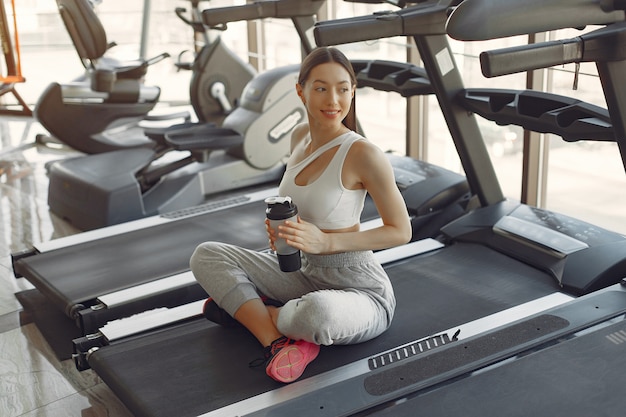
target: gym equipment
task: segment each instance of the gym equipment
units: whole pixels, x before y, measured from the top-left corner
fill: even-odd
[[[125,149],[56,162],[49,167],[49,186],[48,201],[51,211],[83,230],[98,228],[200,204],[208,196],[229,190],[276,182],[282,174],[285,158],[289,151],[288,134],[294,126],[305,119],[305,109],[294,91],[299,65],[293,65],[267,71],[254,77],[247,85],[236,108],[230,112],[219,127],[206,123],[185,123],[167,128],[144,129],[155,145],[151,148]],[[300,35],[304,50],[311,48],[303,32],[314,23],[312,15],[321,6],[319,1],[296,2],[292,0],[281,0],[248,5],[204,10],[203,17],[205,23],[212,26],[238,20],[291,16]],[[235,74],[220,57],[226,52],[217,40],[206,53],[213,57],[202,66],[206,72],[216,64],[228,75]],[[216,73],[202,82],[227,83],[226,79]]]
[[[473,114],[462,108],[460,76],[446,42],[445,25],[452,2],[428,2],[396,12],[317,24],[316,30],[317,43],[350,42],[374,36],[413,36],[463,162],[472,191],[477,192],[481,206],[443,228],[446,247],[393,261],[385,266],[395,287],[399,305],[391,328],[377,339],[356,345],[324,347],[317,359],[308,366],[303,379],[285,387],[271,380],[262,371],[248,368],[248,361],[255,358],[260,347],[245,329],[225,329],[200,318],[137,335],[100,348],[89,348],[84,358],[134,414],[141,416],[177,415],[279,415],[285,412],[319,416],[353,415],[359,413],[396,415],[395,410],[406,413],[421,399],[435,398],[441,393],[452,395],[454,384],[465,390],[469,378],[480,381],[487,375],[514,367],[517,360],[527,362],[541,355],[533,355],[533,349],[560,345],[561,350],[589,339],[579,331],[624,315],[626,311],[626,291],[617,284],[626,273],[625,237],[568,217],[497,198],[499,189],[487,189],[493,171],[479,164],[486,158]],[[623,400],[602,395],[591,400],[598,407],[611,400],[623,406]],[[447,415],[444,402],[424,403],[436,414]],[[611,383],[621,387],[622,375],[610,371]],[[614,349],[602,350],[609,360],[620,354]],[[564,304],[566,293],[576,296],[592,292]],[[609,329],[619,336],[623,321]],[[555,391],[550,384],[543,384],[545,395]],[[529,401],[522,397],[517,409]],[[619,395],[615,389],[605,393]],[[613,124],[624,122],[611,118]],[[487,367],[497,363],[502,367]]]
[[[199,8],[200,0],[190,0],[191,5],[190,18],[186,17],[187,9],[182,7],[176,7],[175,12],[179,19],[191,27],[193,31],[194,47],[194,58],[192,62],[182,62],[182,58],[188,51],[181,52],[175,64],[178,70],[192,70],[189,90],[190,101],[199,122],[211,122],[220,125],[224,119],[236,106],[245,86],[254,76],[256,72],[252,66],[245,62],[224,45],[220,37],[213,34],[216,30],[204,24],[202,18],[202,12]],[[201,38],[204,44],[199,48],[194,44]]]
[[[174,126],[163,136],[160,131],[153,137],[163,146],[159,149],[136,148],[80,157],[53,163],[49,168],[49,184],[48,203],[51,211],[84,231],[202,204],[208,195],[235,189],[278,181],[284,168],[284,161],[289,152],[289,131],[305,117],[305,109],[293,89],[296,82],[299,66],[287,66],[259,74],[249,84],[240,104],[224,121],[221,127],[204,124]]]
[[[172,128],[163,135],[160,130],[153,137],[164,145],[158,152],[148,149],[132,149],[82,157],[56,162],[50,166],[48,203],[53,212],[83,230],[89,230],[194,206],[201,203],[209,196],[254,185],[276,183],[280,179],[289,150],[288,134],[295,125],[305,119],[305,110],[293,89],[297,79],[298,65],[270,70],[255,77],[248,86],[239,106],[227,117],[221,127],[202,124]],[[359,61],[353,64],[359,73],[359,87],[370,86],[400,93],[405,97],[416,94],[428,94],[431,90],[422,70],[415,66],[399,65],[378,61],[372,64]],[[161,163],[163,155],[171,156],[172,151],[189,151],[191,155]]]
[[[613,87],[613,83],[618,82],[622,63],[626,58],[626,52],[620,49],[616,50],[614,45],[623,43],[626,22],[618,22],[571,39],[485,52],[481,53],[481,64],[484,74],[489,77],[530,70],[543,66],[561,65],[566,63],[595,62],[608,106],[608,112],[591,105],[574,101],[569,101],[549,95],[534,94],[543,102],[539,108],[546,111],[536,118],[537,110],[531,110],[525,105],[532,103],[531,93],[523,93],[514,97],[509,91],[500,92],[492,90],[487,92],[491,116],[484,116],[501,123],[507,123],[508,115],[512,109],[524,117],[523,125],[545,133],[547,126],[553,125],[550,132],[563,135],[565,140],[572,141],[582,139],[615,141],[618,146],[623,164],[626,171],[626,128],[622,127],[621,92]],[[510,56],[519,56],[532,54],[534,60],[524,61],[511,61]],[[609,115],[611,120],[618,120],[611,136],[607,121]],[[569,132],[580,131],[581,137],[571,136]]]
[[[228,22],[269,18],[290,18],[301,40],[304,55],[308,54],[313,48],[307,36],[314,23],[314,18],[324,1],[317,0],[297,1],[292,0],[270,1],[257,1],[250,5],[209,9],[204,11],[199,10],[200,2],[209,0],[189,0],[191,4],[190,18],[186,17],[187,9],[180,7],[176,8],[175,13],[179,18],[193,29],[195,39],[201,38],[203,45],[194,55],[193,62],[181,62],[186,50],[181,53],[176,64],[177,68],[192,71],[189,91],[191,104],[199,121],[221,124],[223,120],[237,105],[246,84],[257,74],[252,67],[243,61],[225,46],[217,33],[225,29]]]
[[[267,236],[262,226],[265,216],[264,198],[277,194],[277,188],[270,187],[247,193],[213,199],[202,205],[60,239],[39,245],[32,251],[13,255],[14,272],[32,283],[85,334],[93,333],[107,321],[153,308],[191,301],[207,296],[194,280],[181,276],[189,270],[189,257],[197,245],[206,240],[222,241],[258,250],[267,249]],[[441,226],[465,212],[469,199],[467,184],[462,176],[423,162],[389,154],[397,180],[412,219],[414,239],[437,236]],[[175,287],[172,292],[159,288],[155,294],[146,290],[139,291],[139,296],[115,305],[105,301],[103,296],[170,277]],[[369,198],[362,219],[366,221],[375,218],[376,212]],[[152,259],[149,266],[138,264],[137,259]],[[250,231],[244,234],[232,233],[242,228]]]
[[[108,43],[106,33],[89,0],[56,0],[59,12],[85,70],[85,74],[71,83],[60,84],[55,82],[51,83],[40,96],[35,108],[35,115],[37,119],[55,139],[79,151],[86,153],[100,153],[122,148],[153,147],[154,143],[143,135],[141,130],[133,132],[132,127],[136,127],[138,121],[144,120],[157,103],[160,93],[160,87],[145,85],[142,79],[150,66],[170,56],[166,52],[147,60],[120,61],[105,55],[114,44]],[[153,118],[159,120],[173,120],[187,117],[188,113],[184,112]],[[38,141],[46,141],[41,136]]]
[[[448,416],[468,404],[468,416],[490,415],[480,410],[525,410],[536,396],[539,406],[530,406],[540,416],[554,415],[555,410],[571,410],[583,398],[587,410],[619,410],[625,403],[618,391],[624,376],[620,373],[626,293],[618,284],[600,293],[590,294],[574,300],[559,299],[555,293],[509,307],[506,297],[494,302],[473,292],[405,282],[425,277],[419,275],[397,279],[400,274],[410,275],[411,271],[389,268],[400,291],[398,301],[413,308],[396,311],[398,316],[383,338],[359,345],[323,347],[317,359],[308,366],[302,380],[286,386],[270,381],[261,369],[248,368],[247,361],[255,358],[259,344],[241,329],[228,331],[202,319],[173,326],[93,350],[88,355],[89,365],[136,416],[163,416],[175,413],[182,416],[236,415],[241,416],[281,415],[292,411],[304,416],[371,415],[412,416],[416,409],[429,411],[429,415]],[[415,304],[418,289],[448,292],[447,299]],[[466,318],[450,317],[450,303],[458,301],[454,306],[464,310]],[[157,397],[165,392],[177,401],[162,401]],[[482,306],[473,310],[465,296]],[[575,350],[592,337],[585,349]],[[472,284],[490,284],[481,280]]]
[[[190,116],[186,111],[161,115],[150,113],[158,101],[160,90],[157,86],[144,86],[141,80],[148,66],[169,56],[166,52],[152,59],[135,62],[118,62],[104,55],[111,46],[107,43],[106,34],[100,21],[87,0],[58,0],[59,10],[87,73],[87,82],[80,80],[67,84],[51,83],[40,97],[36,107],[37,120],[57,139],[77,150],[89,154],[137,148],[161,148],[163,140],[155,140],[154,135],[146,135],[139,122],[168,121],[172,124],[179,120],[189,124]],[[203,47],[192,66],[194,72],[190,86],[190,99],[200,121],[220,125],[236,105],[246,84],[252,79],[254,72],[251,67],[233,54],[218,37]],[[313,17],[323,2],[318,0],[299,1],[292,0],[266,1],[242,6],[218,8],[202,11],[202,21],[186,20],[183,9],[176,9],[177,15],[192,25],[195,30],[207,30],[205,26],[215,27],[231,21],[267,18],[291,18],[302,41],[304,53],[311,49],[305,34],[315,22]],[[199,15],[198,1],[192,0],[194,17]],[[78,123],[66,123],[68,119]]]

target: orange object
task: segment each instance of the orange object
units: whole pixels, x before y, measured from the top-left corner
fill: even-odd
[[[0,96],[11,92],[22,109],[20,110],[10,110],[0,106],[0,114],[6,113],[28,115],[32,115],[32,111],[17,92],[14,85],[16,83],[23,83],[26,79],[22,76],[21,69],[21,60],[19,44],[19,39],[17,27],[17,20],[15,10],[15,0],[11,0],[11,4],[13,13],[13,22],[15,50],[11,41],[11,37],[8,25],[8,21],[4,1],[0,9],[0,36],[2,51],[5,58],[7,73],[6,75],[0,75]]]

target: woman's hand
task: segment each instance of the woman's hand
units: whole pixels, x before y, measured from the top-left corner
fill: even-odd
[[[300,250],[303,252],[313,254],[321,254],[329,252],[329,240],[327,234],[322,231],[314,224],[304,221],[298,216],[298,222],[287,221],[278,227],[278,238],[282,238],[286,240],[287,244]],[[273,233],[270,233],[270,241],[272,242]]]
[[[266,218],[265,221],[266,229],[268,236],[270,249],[273,251],[276,251],[275,242],[277,238],[277,237],[274,231],[270,226],[270,220]]]

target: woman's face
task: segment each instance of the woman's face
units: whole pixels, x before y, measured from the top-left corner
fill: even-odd
[[[340,124],[346,116],[350,108],[355,89],[351,82],[350,76],[347,70],[337,63],[329,62],[317,66],[312,69],[304,85],[305,86],[297,85],[298,94],[303,101],[308,112],[310,124],[315,124],[321,127],[329,127]]]

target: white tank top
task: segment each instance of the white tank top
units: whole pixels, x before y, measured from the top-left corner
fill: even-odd
[[[351,131],[341,135],[322,146],[300,162],[294,164],[291,156],[287,163],[286,170],[279,187],[279,196],[290,196],[292,200],[298,207],[299,214],[303,220],[314,224],[321,229],[330,230],[349,227],[359,223],[364,204],[366,189],[351,190],[344,187],[341,179],[343,164],[353,142],[366,139],[354,132]],[[300,172],[324,152],[339,145],[339,148],[320,176],[310,184],[302,186],[296,184],[295,179]],[[311,139],[301,141],[298,146],[306,146]]]

